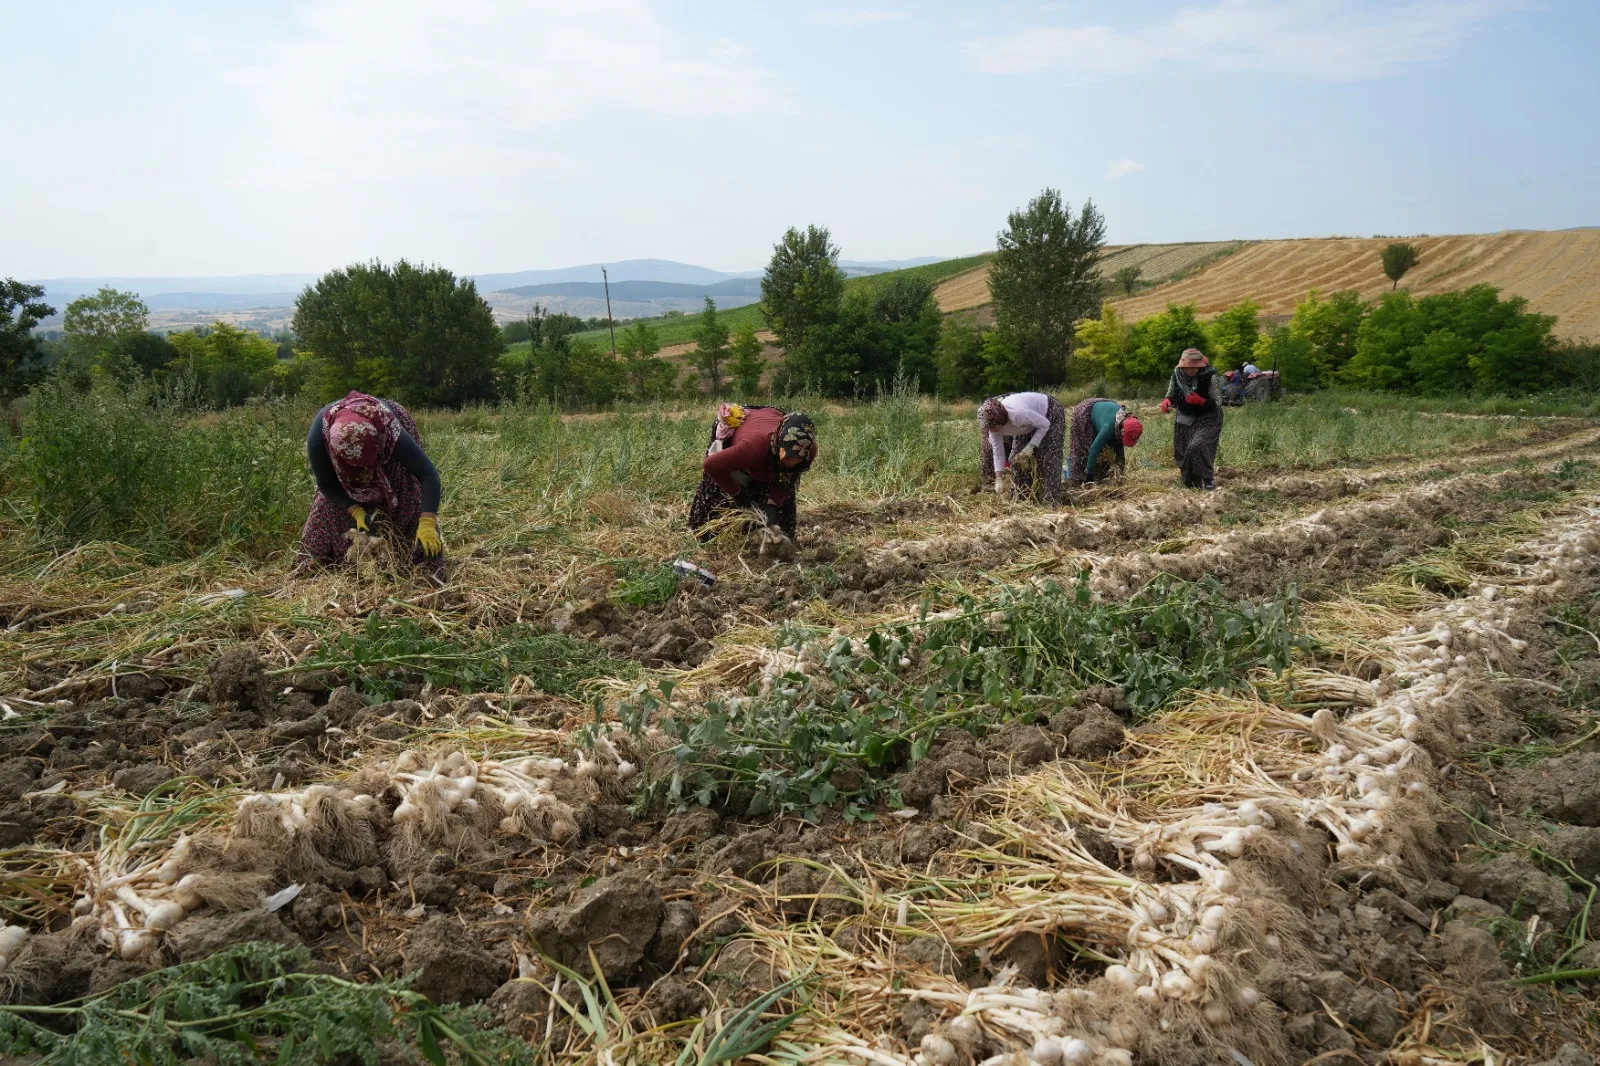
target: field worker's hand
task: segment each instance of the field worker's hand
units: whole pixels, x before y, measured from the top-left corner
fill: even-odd
[[[994,490],[997,495],[1004,497],[1010,493],[1012,485],[1012,479],[1009,469],[997,474],[994,479]]]
[[[363,506],[355,505],[349,509],[349,513],[355,523],[355,528],[358,533],[366,536],[370,536],[370,532],[367,521],[367,514]]]
[[[1171,413],[1173,405],[1170,397],[1164,398],[1161,404],[1161,411],[1165,414]]]
[[[443,554],[443,544],[438,529],[436,516],[429,514],[424,514],[419,521],[417,535],[417,544],[425,557],[436,558]]]
[[[1187,394],[1184,402],[1197,406],[1204,405],[1207,401],[1207,397],[1197,392]]]

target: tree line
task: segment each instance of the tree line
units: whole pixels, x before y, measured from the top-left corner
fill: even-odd
[[[67,306],[62,339],[44,340],[34,328],[53,314],[39,287],[8,280],[0,290],[0,393],[14,397],[53,374],[87,385],[97,379],[170,383],[207,406],[229,406],[254,397],[311,393],[324,400],[357,388],[417,406],[454,406],[505,399],[546,400],[566,407],[596,407],[620,401],[804,391],[843,397],[868,395],[899,380],[928,393],[940,388],[945,329],[930,280],[912,272],[849,286],[827,227],[790,228],[775,245],[762,281],[761,315],[779,353],[775,361],[753,324],[732,331],[710,298],[696,325],[693,347],[681,363],[665,358],[656,327],[640,319],[617,332],[615,352],[579,334],[613,323],[534,308],[526,318],[500,327],[473,283],[440,266],[368,262],[330,271],[300,293],[289,332],[270,338],[225,324],[162,336],[148,331],[148,310],[136,295],[104,289]],[[1002,369],[988,376],[1020,384],[1062,382],[1074,323],[1101,295],[1096,265],[1105,223],[1091,202],[1074,218],[1052,189],[1013,215],[1001,235],[992,275],[998,319],[996,335],[980,348]]]
[[[615,333],[615,352],[581,334],[618,323],[552,312],[538,305],[522,320],[500,326],[473,283],[438,265],[362,263],[329,272],[299,294],[290,330],[271,338],[224,324],[163,336],[148,332],[148,311],[136,295],[105,289],[67,305],[61,339],[45,341],[34,328],[53,313],[40,288],[12,280],[0,283],[0,399],[16,396],[53,374],[87,385],[96,379],[168,381],[199,404],[223,408],[259,396],[313,395],[324,401],[356,388],[424,408],[519,399],[592,409],[619,402],[806,392],[849,399],[899,384],[952,399],[1104,381],[1108,389],[1158,384],[1183,348],[1200,347],[1224,370],[1250,362],[1279,372],[1294,391],[1339,385],[1416,393],[1454,391],[1524,393],[1567,383],[1600,384],[1600,355],[1591,347],[1558,344],[1553,319],[1487,286],[1417,298],[1397,286],[1421,258],[1416,246],[1398,241],[1383,250],[1381,263],[1395,290],[1369,304],[1354,292],[1310,293],[1288,322],[1262,329],[1259,305],[1249,299],[1204,322],[1193,305],[1179,305],[1135,323],[1123,320],[1107,297],[1133,292],[1144,282],[1136,266],[1101,276],[1106,220],[1091,200],[1075,210],[1049,188],[1006,219],[989,266],[993,324],[939,311],[931,280],[915,270],[846,283],[837,246],[825,226],[790,227],[776,243],[762,279],[759,312],[773,339],[771,350],[752,323],[733,330],[709,296],[682,362],[667,359],[656,326],[638,319]]]

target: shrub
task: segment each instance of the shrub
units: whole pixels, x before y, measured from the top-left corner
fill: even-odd
[[[117,540],[167,556],[202,551],[222,543],[263,555],[293,542],[311,495],[303,442],[310,412],[280,403],[269,403],[195,419],[179,403],[143,387],[124,389],[106,385],[83,394],[60,380],[35,390],[25,425],[20,462],[43,533],[70,541]]]
[[[1360,329],[1356,356],[1345,370],[1344,379],[1356,386],[1428,394],[1438,394],[1471,388],[1481,393],[1523,394],[1549,387],[1555,382],[1557,350],[1551,334],[1556,318],[1528,312],[1525,298],[1501,299],[1495,287],[1480,285],[1462,291],[1442,293],[1417,299],[1404,292],[1390,292],[1367,316]]]
[[[935,352],[937,394],[944,400],[978,396],[985,391],[987,365],[984,359],[984,343],[982,331],[969,319],[953,315],[944,321]]]

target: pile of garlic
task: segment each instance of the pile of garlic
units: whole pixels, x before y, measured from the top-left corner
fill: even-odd
[[[961,1013],[937,1026],[923,1037],[913,1060],[921,1066],[952,1066],[980,1061],[977,1056],[988,1043],[980,1022],[1030,1046],[1026,1052],[1004,1052],[981,1060],[981,1066],[1131,1066],[1140,1035],[1133,1027],[1100,1025],[1095,1032],[1071,1033],[1058,1010],[1062,998],[1094,997],[1091,990],[1075,989],[1055,993],[1012,985],[1013,971],[1007,968],[993,985],[973,989],[965,993],[910,989],[905,995],[960,1008]]]
[[[97,923],[101,942],[123,960],[140,959],[155,949],[159,937],[206,903],[198,890],[200,875],[180,872],[191,851],[191,837],[182,833],[166,852],[125,870],[93,868],[88,889],[75,903],[72,911],[77,921]]]
[[[23,949],[31,935],[30,931],[24,927],[0,924],[0,974],[4,974]]]

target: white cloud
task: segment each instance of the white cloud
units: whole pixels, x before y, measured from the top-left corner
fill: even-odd
[[[1126,30],[1101,25],[1049,26],[969,41],[963,46],[971,68],[988,73],[1026,73],[1058,68],[1084,75],[1141,74],[1164,69],[1295,74],[1333,80],[1359,80],[1386,76],[1409,65],[1438,59],[1461,45],[1478,24],[1498,14],[1528,6],[1526,0],[1388,0],[1375,4],[1352,0],[1215,0],[1207,6],[1182,7],[1164,21]]]
[[[582,5],[548,0],[334,0],[315,6],[281,37],[263,41],[248,55],[216,52],[214,60],[300,158],[315,157],[319,181],[334,175],[382,182],[396,177],[468,175],[499,167],[557,168],[572,165],[541,136],[560,126],[618,111],[674,119],[725,119],[751,113],[773,99],[771,79],[753,64],[749,50],[735,42],[687,40],[664,25],[646,0],[590,0]]]
[[[1146,164],[1128,158],[1112,162],[1107,173],[1107,180],[1114,180],[1136,172],[1145,171]]]
[[[809,20],[820,24],[844,27],[853,27],[878,24],[907,19],[911,16],[908,12],[892,10],[873,10],[839,9],[816,9],[809,14]]]

